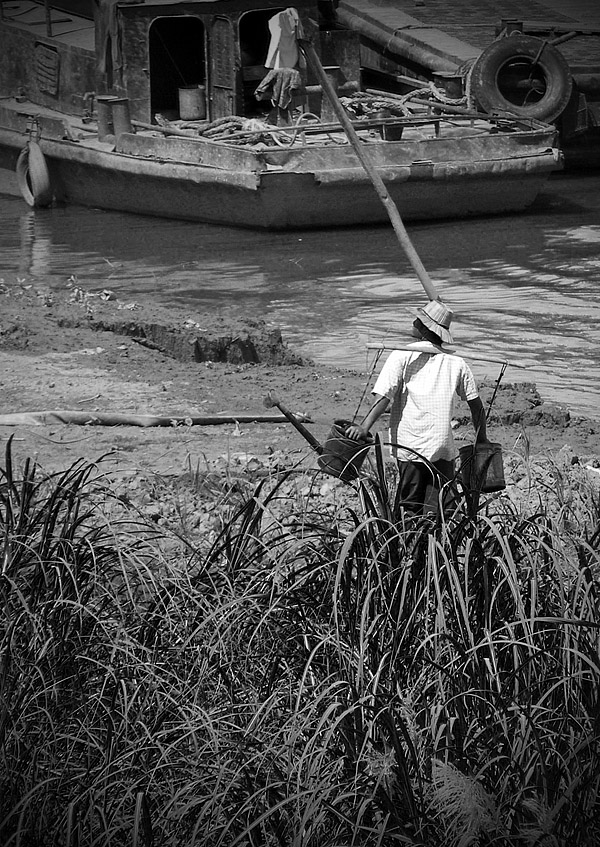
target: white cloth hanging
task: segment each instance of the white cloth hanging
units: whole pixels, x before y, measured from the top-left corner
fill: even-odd
[[[300,22],[296,9],[288,8],[270,18],[268,24],[271,35],[265,67],[273,69],[286,68],[293,68],[297,66],[303,66],[297,40],[299,34]]]

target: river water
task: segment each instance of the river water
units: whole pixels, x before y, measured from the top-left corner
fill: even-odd
[[[85,290],[112,289],[123,302],[143,302],[145,298],[189,308],[190,318],[214,309],[225,315],[261,318],[281,328],[291,347],[319,362],[363,370],[370,367],[375,352],[366,345],[407,341],[415,309],[426,301],[425,293],[403,253],[390,226],[281,233],[245,231],[71,207],[31,211],[19,197],[10,195],[0,176],[0,277],[9,285],[18,280],[62,287],[73,276]],[[591,175],[554,175],[532,207],[524,213],[470,220],[408,224],[409,235],[441,297],[456,312],[453,327],[457,347],[471,363],[477,378],[497,378],[501,366],[476,360],[480,355],[509,361],[504,381],[534,381],[544,398],[568,406],[572,413],[600,419],[600,171]]]

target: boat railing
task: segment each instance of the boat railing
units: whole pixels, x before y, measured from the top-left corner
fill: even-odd
[[[259,119],[234,116],[213,121],[165,121],[155,124],[132,121],[133,127],[138,131],[194,140],[239,145],[250,145],[266,141],[274,146],[287,147],[312,143],[326,136],[335,136],[336,143],[340,141],[339,136],[344,132],[340,122],[322,121],[319,116],[312,113],[301,113],[292,124],[285,126],[276,126]],[[359,117],[355,115],[351,117],[352,123],[365,140],[393,142],[405,139],[415,133],[427,133],[432,137],[437,138],[462,132],[467,135],[497,133],[508,134],[530,128],[529,121],[472,114],[467,116],[429,112],[398,115],[386,114],[380,112]]]

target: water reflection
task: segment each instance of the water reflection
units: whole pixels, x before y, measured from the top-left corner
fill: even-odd
[[[33,212],[23,214],[19,219],[20,241],[20,252],[19,273],[39,276],[46,273],[51,261],[52,247],[51,234],[46,222]]]
[[[424,293],[389,227],[293,233],[262,233],[71,208],[31,212],[20,199],[0,197],[0,275],[9,278],[11,274],[43,279],[45,284],[62,285],[74,274],[82,286],[94,289],[109,287],[128,302],[145,296],[194,309],[214,309],[226,314],[262,318],[281,327],[289,343],[319,361],[363,369],[368,361],[367,343],[392,343],[406,338],[415,308],[423,303]],[[510,368],[505,379],[535,381],[547,398],[568,404],[573,412],[600,417],[600,307],[596,292],[600,276],[600,177],[562,177],[554,181],[526,214],[409,226],[409,233],[440,294],[456,312],[455,333],[460,345],[527,366],[528,370]],[[496,377],[498,367],[475,363],[476,375]]]

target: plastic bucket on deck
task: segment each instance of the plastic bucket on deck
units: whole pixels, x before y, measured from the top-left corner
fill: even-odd
[[[460,476],[464,487],[470,491],[476,491],[487,493],[503,490],[505,486],[502,450],[500,443],[486,442],[467,445],[459,449]]]
[[[356,441],[347,437],[345,433],[346,428],[351,425],[351,421],[339,419],[335,421],[333,426],[323,447],[323,451],[318,460],[319,467],[327,473],[346,481],[352,481],[358,477],[358,473],[374,440],[370,434],[367,440]]]
[[[205,88],[201,85],[196,85],[179,88],[179,109],[180,119],[185,120],[204,120],[206,117],[206,109]]]

